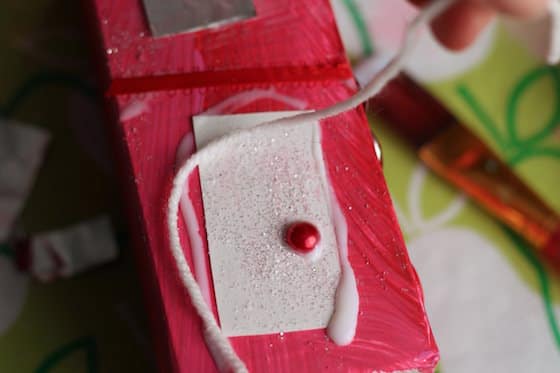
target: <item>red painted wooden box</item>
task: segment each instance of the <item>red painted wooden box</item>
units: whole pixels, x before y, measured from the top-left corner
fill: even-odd
[[[102,60],[104,83],[110,94],[108,106],[114,121],[111,125],[122,172],[123,187],[130,209],[130,221],[137,244],[139,268],[161,370],[177,372],[211,372],[217,369],[203,339],[199,319],[179,278],[169,246],[165,223],[165,207],[174,173],[177,148],[184,136],[192,132],[192,117],[217,105],[223,114],[322,108],[349,96],[357,89],[342,47],[328,0],[255,0],[256,17],[219,27],[158,38],[152,36],[140,0],[91,0],[86,9],[96,37],[95,43]],[[317,371],[349,371],[356,372],[417,370],[431,373],[439,356],[424,309],[420,284],[408,257],[379,163],[374,154],[371,137],[363,110],[359,109],[322,122],[322,151],[334,191],[348,223],[348,257],[356,277],[360,303],[357,327],[353,342],[347,346],[336,346],[326,335],[324,329],[230,338],[233,347],[251,372]],[[197,174],[190,178],[191,196],[200,222],[204,225],[204,210],[199,180]],[[185,255],[191,261],[189,242],[184,225],[181,230]],[[206,243],[204,229],[201,234]]]

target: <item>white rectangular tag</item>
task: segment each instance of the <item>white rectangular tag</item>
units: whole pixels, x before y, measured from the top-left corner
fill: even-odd
[[[329,192],[321,149],[319,123],[303,123],[290,129],[275,128],[251,137],[224,150],[223,156],[199,166],[211,268],[220,322],[223,332],[228,336],[256,335],[325,328],[333,311],[335,294],[340,272],[340,268],[334,228],[329,209]],[[237,129],[248,128],[278,118],[294,115],[299,112],[269,112],[265,113],[194,117],[194,132],[198,150],[210,141]],[[288,224],[304,220],[315,225],[321,234],[318,258],[313,259],[293,253],[284,242],[283,233]]]

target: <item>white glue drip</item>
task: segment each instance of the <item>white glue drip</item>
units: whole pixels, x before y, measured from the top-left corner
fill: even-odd
[[[128,121],[137,117],[148,111],[149,111],[149,106],[148,102],[150,97],[144,98],[146,99],[133,100],[125,106],[122,110],[119,118],[121,122]]]
[[[210,143],[187,159],[175,176],[167,207],[167,225],[171,251],[176,263],[179,276],[190,296],[192,304],[202,321],[204,336],[208,347],[220,371],[237,372],[247,372],[246,366],[234,350],[227,337],[223,334],[194,277],[182,249],[178,226],[178,213],[185,185],[190,175],[197,165],[204,162],[211,162],[229,155],[228,151],[233,146],[238,146],[242,140],[273,128],[290,128],[306,123],[312,124],[350,110],[362,104],[380,91],[392,79],[399,74],[408,56],[416,41],[417,33],[422,26],[430,22],[457,0],[439,0],[430,3],[413,21],[409,27],[402,48],[393,60],[361,90],[351,97],[336,104],[314,112],[306,113],[262,124],[247,130],[237,131]],[[351,291],[346,290],[352,288],[352,282],[346,279],[353,278],[351,271],[343,271],[339,288],[341,295],[337,294],[337,300],[343,301],[347,300],[352,301]],[[343,342],[349,337],[343,333],[337,334],[339,322],[335,322],[332,330]],[[346,320],[347,309],[343,308],[345,312],[335,313],[332,320]],[[346,237],[348,233],[343,229],[336,234]]]
[[[189,196],[189,187],[187,183],[185,187],[184,193],[181,199],[181,209],[187,229],[192,255],[195,276],[201,290],[203,296],[208,306],[211,306],[211,295],[205,258],[206,254],[203,242],[200,233],[200,229],[197,221],[198,219],[191,200]]]
[[[185,184],[183,193],[181,199],[181,210],[186,227],[190,243],[193,262],[194,272],[197,281],[203,296],[208,306],[211,307],[211,295],[209,281],[209,276],[206,264],[206,253],[203,241],[200,233],[200,229],[197,216],[192,202],[189,195],[190,190],[188,180]],[[194,151],[194,141],[192,133],[188,133],[183,139],[178,148],[176,157],[177,165],[181,165]]]
[[[334,309],[327,328],[327,334],[336,345],[347,345],[351,343],[354,337],[356,331],[359,306],[359,297],[354,273],[348,259],[348,230],[347,223],[327,175],[322,150],[320,136],[321,130],[320,123],[315,123],[314,128],[313,145],[314,157],[321,174],[324,193],[328,193],[329,199],[329,208],[335,231],[341,269],[340,277],[336,292]]]
[[[359,305],[359,297],[354,273],[348,259],[348,230],[347,223],[334,194],[334,192],[331,188],[331,201],[333,217],[341,267],[341,274],[336,293],[334,311],[327,328],[327,333],[336,345],[347,345],[351,343],[355,335],[357,324]]]
[[[256,89],[240,93],[230,97],[201,114],[209,115],[220,114],[226,111],[227,108],[234,107],[238,108],[249,104],[257,100],[270,99],[286,104],[297,109],[303,109],[308,105],[305,101],[278,93],[274,88],[268,89]]]

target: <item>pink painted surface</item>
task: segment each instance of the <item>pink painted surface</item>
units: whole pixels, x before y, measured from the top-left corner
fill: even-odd
[[[319,371],[345,371],[360,372],[402,370],[416,368],[431,372],[438,359],[438,352],[425,314],[419,282],[406,251],[379,163],[374,154],[372,140],[363,110],[357,110],[323,122],[323,151],[328,172],[349,225],[349,259],[357,278],[360,306],[356,337],[351,345],[343,347],[335,346],[322,330],[260,336],[231,338],[234,348],[252,372]],[[186,134],[192,133],[192,117],[240,93],[255,89],[275,91],[315,109],[330,105],[352,94],[356,90],[355,84],[325,77],[324,81],[222,86],[150,93],[148,110],[119,123],[119,113],[148,96],[143,94],[116,96],[111,102],[115,122],[114,134],[124,167],[123,180],[132,213],[130,219],[137,224],[139,267],[146,293],[163,370],[180,372],[211,372],[217,369],[204,343],[199,320],[180,281],[168,244],[165,223],[165,207],[174,174],[177,147]],[[154,40],[150,39],[138,0],[95,0],[93,9],[102,38],[104,58],[112,78],[218,69],[261,68],[290,65],[322,66],[347,64],[327,0],[256,0],[257,19],[211,31]],[[271,98],[255,99],[240,106],[226,106],[227,113],[238,113],[295,109],[293,105]],[[198,173],[190,177],[191,192],[199,222],[205,223]],[[188,237],[182,224],[181,235],[186,258],[192,263]]]
[[[93,0],[94,4],[92,10],[97,18],[99,30],[103,38],[108,67],[112,78],[120,78],[150,75],[161,75],[205,70],[209,71],[282,66],[300,66],[335,65],[345,61],[345,57],[341,50],[341,45],[328,2],[324,0],[254,0],[257,17],[210,30],[182,34],[171,37],[152,38],[147,23],[140,0]]]

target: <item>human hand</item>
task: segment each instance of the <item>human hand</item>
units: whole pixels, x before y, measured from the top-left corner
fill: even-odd
[[[460,50],[471,44],[476,38],[479,33],[498,13],[521,19],[530,19],[539,17],[545,13],[550,0],[459,0],[440,16],[432,23],[432,29],[437,39],[446,47],[453,50]],[[415,4],[421,6],[429,2],[429,0],[409,0]]]

